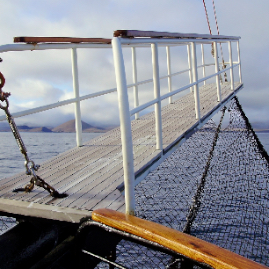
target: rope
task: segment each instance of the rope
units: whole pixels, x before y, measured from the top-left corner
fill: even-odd
[[[187,217],[187,222],[183,230],[184,233],[190,234],[190,230],[199,210],[201,203],[201,198],[204,188],[208,171],[210,167],[212,158],[213,158],[214,150],[218,140],[219,134],[224,116],[225,114],[226,107],[224,107],[222,111],[222,116],[221,116],[219,124],[216,130],[214,139],[212,147],[210,151],[206,165],[202,176],[201,181],[197,189],[197,191],[193,199],[193,204],[190,209],[189,213]]]
[[[214,0],[212,0],[212,2],[214,14],[216,24],[217,30],[218,35],[220,35],[219,30],[217,19],[216,13],[216,9],[215,5]]]
[[[211,27],[210,25],[209,18],[205,2],[205,0],[203,0],[204,10],[205,8],[205,13],[209,30],[210,34],[211,36],[212,34]],[[215,21],[217,29],[218,36],[219,34],[220,36],[219,29],[217,19],[215,3],[214,4],[214,0],[212,0],[213,9],[214,13]],[[220,42],[220,46],[222,61],[222,68],[225,69],[226,67],[224,60],[223,49],[222,50],[222,45]],[[214,53],[213,42],[212,45],[212,50],[211,52],[214,58]],[[226,82],[228,81],[227,79],[227,75],[225,71],[224,76]]]
[[[215,21],[218,35],[220,35],[219,29],[218,22],[217,20],[216,9],[215,5],[214,0],[212,0],[213,9],[214,13]],[[224,69],[226,68],[224,60],[224,57],[223,52],[222,45],[220,42],[220,47],[222,59],[222,68]],[[225,71],[224,75],[226,83],[227,81],[227,75]]]
[[[210,34],[211,36],[212,34],[212,33],[209,20],[208,14],[205,2],[205,0],[203,0],[204,7],[207,21],[208,26]]]

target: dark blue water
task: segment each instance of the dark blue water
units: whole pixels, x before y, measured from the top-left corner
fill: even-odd
[[[260,141],[263,145],[268,154],[269,154],[269,133],[256,133],[258,136],[260,140]]]

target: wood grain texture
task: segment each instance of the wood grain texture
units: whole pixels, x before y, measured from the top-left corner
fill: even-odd
[[[159,244],[198,262],[208,264],[214,268],[231,269],[264,269],[268,267],[259,264],[232,252],[197,238],[172,229],[159,224],[128,215],[109,209],[99,209],[92,212],[92,219],[96,221],[117,229],[123,231],[136,235],[145,239]]]
[[[142,37],[149,37],[154,38],[152,37],[161,38],[183,38],[187,39],[191,38],[196,39],[233,39],[235,40],[241,37],[228,36],[218,35],[203,34],[191,33],[178,33],[164,32],[150,31],[130,30],[117,30],[115,31],[114,32],[114,36],[117,37],[129,38]]]
[[[14,43],[35,43],[33,44],[40,43],[102,43],[109,44],[111,43],[111,39],[97,38],[84,38],[64,37],[14,37]]]

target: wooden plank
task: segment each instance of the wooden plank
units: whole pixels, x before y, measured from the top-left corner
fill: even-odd
[[[87,165],[87,163],[84,159],[75,160],[71,158],[70,162],[67,162],[66,165],[61,165],[57,167],[40,169],[38,174],[43,178],[50,184],[55,186],[55,188],[61,187],[57,183],[65,181],[65,184],[72,182],[72,178],[78,179],[79,175]],[[35,198],[31,192],[31,194],[17,193],[11,193],[11,197],[16,197],[16,199],[22,199],[22,197],[26,195],[29,199],[27,200]],[[24,187],[24,185],[28,183],[30,177],[26,177],[23,173],[22,178],[27,178],[22,183],[19,181],[12,185],[12,189],[15,187]],[[117,153],[121,153],[121,150],[117,147],[101,147],[106,151],[102,154],[109,157],[109,153],[108,149],[112,151],[116,149]],[[91,156],[91,152],[88,151],[87,158],[90,162],[92,161]],[[1,195],[3,198],[7,198],[8,192]],[[42,190],[41,195],[47,194],[47,192]],[[100,154],[99,159],[103,156]],[[42,173],[43,171],[48,173]],[[68,177],[68,183],[66,180]]]
[[[39,175],[45,177],[49,176],[55,169],[57,172],[57,168],[62,167],[60,168],[65,169],[69,164],[69,162],[73,162],[77,158],[75,157],[81,158],[86,154],[91,154],[91,150],[88,150],[90,149],[85,147],[81,147],[79,148],[74,148],[74,149],[64,153],[60,154],[57,156],[48,161],[43,164],[42,165],[39,171]],[[17,176],[16,181],[19,181],[20,179],[25,177],[25,173],[22,173]],[[1,179],[1,183],[5,183],[9,182],[11,178]],[[46,171],[46,174],[42,173]]]
[[[35,44],[40,43],[100,43],[109,44],[111,43],[111,39],[99,38],[84,38],[64,37],[14,37],[14,43],[31,43]]]
[[[104,168],[108,169],[108,165],[110,164],[108,159],[105,163],[101,158],[98,163],[93,163],[90,168],[86,168],[86,172],[85,170],[85,166],[83,169],[83,164],[81,170],[77,170],[73,171],[72,172],[69,176],[65,174],[59,178],[57,178],[51,181],[48,181],[60,192],[65,192],[70,196],[74,194],[74,189],[84,185],[92,184],[94,185],[100,175],[100,171],[104,170]],[[36,195],[26,200],[31,201],[33,201],[41,203],[45,203],[50,202],[52,198],[50,196],[46,195],[46,191],[43,191],[41,188],[41,192],[40,192]]]
[[[37,203],[29,202],[19,201],[4,199],[0,198],[0,211],[22,216],[28,216],[40,218],[70,222],[75,223],[79,223],[82,218],[91,216],[91,211],[85,210],[75,210],[71,208],[64,208],[53,206],[46,205],[42,205]]]
[[[162,38],[168,38],[193,39],[229,39],[236,40],[241,38],[239,37],[232,36],[214,35],[206,34],[188,33],[177,33],[165,32],[149,31],[129,30],[118,30],[114,31],[114,37],[133,38],[137,37]]]
[[[124,196],[117,190],[115,190],[109,194],[105,199],[103,199],[93,207],[94,209],[103,208],[119,208],[125,205],[125,201]]]
[[[68,177],[68,173],[65,171],[70,171],[69,166],[75,163],[79,160],[84,163],[86,162],[81,159],[84,158],[88,158],[90,161],[93,157],[93,153],[98,151],[98,158],[102,157],[102,150],[105,149],[105,156],[109,155],[109,151],[112,147],[102,147],[100,152],[100,147],[91,147],[90,150],[87,146],[85,147],[76,148],[60,155],[45,163],[41,168],[38,173],[41,177],[47,180],[49,184],[54,184],[56,179],[58,180],[60,176],[56,173],[64,173],[65,177]],[[24,173],[21,173],[19,177],[14,181],[9,184],[5,184],[5,188],[1,191],[6,199],[8,194],[6,187],[11,187],[10,191],[15,188],[24,187],[29,181],[30,177],[26,178]],[[102,137],[94,142],[98,144],[102,144]],[[117,139],[112,141],[112,145],[116,141],[119,146],[121,142]],[[108,139],[104,139],[107,141],[106,146],[111,144]],[[15,194],[20,200],[19,195],[11,192],[11,196]],[[116,151],[121,152],[121,150],[118,146]],[[6,183],[5,180],[7,179],[3,179],[0,183]],[[27,194],[28,197],[31,197],[31,194]],[[43,191],[43,196],[47,191]],[[47,162],[51,165],[46,166]],[[50,178],[54,178],[51,182]],[[107,137],[107,135],[104,136]]]
[[[92,176],[97,173],[106,166],[110,164],[110,155],[114,156],[118,154],[121,154],[121,150],[117,147],[108,147],[106,151],[100,152],[100,156],[93,156],[89,155],[89,159],[88,157],[87,160],[81,160],[77,163],[71,164],[69,169],[63,173],[62,169],[58,171],[59,175],[57,177],[55,174],[47,178],[48,182],[54,186],[57,189],[62,192],[66,192],[75,185]]]
[[[67,185],[66,183],[65,191],[70,195],[65,199],[58,199],[51,203],[56,205],[61,204],[61,206],[70,206],[79,200],[84,199],[83,196],[89,194],[91,198],[95,196],[94,195],[93,191],[100,183],[101,182],[109,178],[109,176],[112,172],[112,174],[116,171],[117,171],[121,168],[122,164],[117,161],[113,161],[115,162],[106,163],[109,165],[103,166],[105,167],[100,166],[91,174],[85,174],[85,177],[76,181],[75,181],[73,185],[69,183]],[[52,200],[51,197],[44,197],[43,200],[38,201],[41,203],[48,203]]]
[[[217,269],[219,268],[226,269],[264,269],[269,268],[220,247],[197,238],[172,229],[159,224],[128,215],[109,209],[99,209],[92,212],[92,219],[96,221],[117,229],[140,237],[168,248],[189,258],[200,263],[207,264]]]
[[[68,207],[72,205],[74,205],[74,207],[79,207],[86,203],[89,199],[93,199],[96,195],[98,195],[99,190],[102,191],[102,188],[108,191],[108,188],[112,185],[111,181],[116,177],[117,179],[118,175],[118,171],[122,173],[121,175],[123,175],[122,166],[122,163],[121,163],[114,161],[110,166],[105,169],[103,169],[102,174],[98,175],[97,173],[96,178],[89,177],[89,180],[85,182],[82,182],[78,184],[71,190],[74,192],[69,195],[68,199],[64,199],[55,201],[55,204],[62,206],[66,206]],[[96,184],[91,184],[91,180],[97,181],[94,183]],[[120,182],[116,184],[117,185],[121,184],[120,183]],[[114,189],[117,187],[116,185]]]

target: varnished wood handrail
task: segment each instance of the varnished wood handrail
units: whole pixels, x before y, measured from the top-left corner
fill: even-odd
[[[131,30],[118,30],[114,31],[114,36],[117,37],[130,38],[134,38],[139,37],[139,38],[143,37],[148,38],[169,38],[188,39],[225,39],[236,40],[240,39],[240,37],[234,36],[212,35],[208,34],[185,33],[179,33],[163,32],[151,31]]]
[[[138,218],[134,216],[128,215],[109,209],[100,209],[93,211],[92,216],[93,220],[122,231],[130,233],[161,245],[185,256],[197,262],[208,264],[214,268],[233,269],[262,269],[269,268],[259,264],[232,252],[197,238],[172,229],[159,224]]]
[[[64,37],[14,37],[14,43],[31,43],[35,44],[40,43],[100,43],[109,44],[111,43],[111,39],[99,38],[84,38]]]

